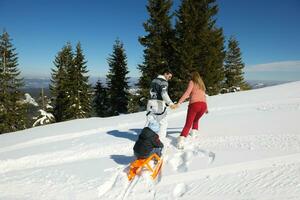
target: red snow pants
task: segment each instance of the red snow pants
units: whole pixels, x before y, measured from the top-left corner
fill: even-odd
[[[182,136],[187,137],[189,133],[191,126],[193,130],[194,129],[198,130],[198,124],[199,120],[203,114],[207,111],[207,104],[204,102],[196,102],[189,105],[188,108],[187,114],[186,121],[185,125],[182,131],[180,136]]]

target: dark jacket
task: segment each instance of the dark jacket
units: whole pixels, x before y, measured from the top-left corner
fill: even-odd
[[[148,157],[153,149],[154,148],[163,148],[164,145],[163,144],[159,139],[159,138],[158,134],[157,134],[149,128],[147,127],[145,127],[141,132],[138,139],[135,144],[133,148],[134,152],[137,157],[141,157],[145,158]]]
[[[173,103],[168,94],[168,83],[164,76],[163,75],[159,75],[158,77],[152,80],[150,87],[150,100],[156,100],[163,101],[168,105],[174,104]]]
[[[150,99],[159,100],[163,100],[162,94],[163,90],[166,90],[167,92],[168,87],[168,83],[165,79],[157,77],[158,78],[153,79],[150,86]]]

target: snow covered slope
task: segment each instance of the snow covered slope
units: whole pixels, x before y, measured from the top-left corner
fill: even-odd
[[[132,148],[137,137],[145,122],[145,112],[138,113],[108,118],[95,118],[76,120],[39,127],[8,134],[0,135],[0,199],[73,199],[171,199],[226,199],[230,200],[241,199],[281,200],[286,199],[300,199],[300,81],[276,86],[243,92],[213,96],[208,98],[209,106],[209,113],[200,120],[200,134],[193,138],[188,138],[185,150],[178,150],[174,147],[176,138],[184,125],[187,105],[185,104],[175,111],[169,111],[168,147],[162,172],[156,181],[152,181],[146,172],[140,177],[129,183],[126,175],[128,165],[133,160]]]

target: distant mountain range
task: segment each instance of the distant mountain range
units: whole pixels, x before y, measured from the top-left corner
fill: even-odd
[[[251,85],[250,86],[253,88],[251,89],[256,89],[265,87],[277,85],[289,82],[292,82],[290,81],[279,81],[263,80],[248,80],[247,83]]]
[[[44,77],[38,78],[26,77],[24,78],[25,84],[25,89],[31,88],[37,88],[39,89],[44,88],[44,89],[48,88],[51,81],[50,82],[50,78]],[[106,77],[90,77],[89,80],[91,85],[95,86],[96,83],[99,79],[104,86],[106,82]],[[135,87],[135,85],[138,81],[138,78],[136,77],[131,77],[129,81],[129,86],[131,87]]]
[[[23,89],[22,90],[23,92],[28,93],[33,97],[35,98],[39,96],[43,87],[44,91],[45,96],[49,96],[50,92],[49,93],[49,88],[50,82],[51,84],[50,78],[44,77],[37,77],[39,78],[33,77],[25,77],[24,79],[25,85]],[[106,77],[90,77],[89,80],[93,87],[94,86],[99,79],[104,86],[106,85]],[[134,77],[133,77],[129,79],[129,86],[134,89],[136,88],[136,83],[138,82],[138,78]]]
[[[25,89],[31,88],[36,88],[40,89],[43,88],[45,89],[49,87],[50,82],[50,78],[45,77],[37,78],[26,77],[24,78],[25,84]],[[248,80],[247,82],[254,88],[259,88],[269,86],[276,85],[288,82],[289,81],[280,81],[260,80]],[[90,77],[89,79],[91,84],[94,86],[99,79],[104,86],[106,82],[106,78],[104,77]],[[138,81],[138,78],[136,77],[132,77],[129,81],[129,86],[135,88]]]
[[[28,93],[33,97],[37,97],[41,94],[41,89],[44,88],[44,92],[48,97],[49,93],[49,90],[50,78],[45,78],[43,77],[39,78],[35,78],[27,77],[25,78],[24,79],[25,83],[25,87],[23,89],[24,92]],[[286,81],[272,81],[266,80],[268,81],[258,80],[249,80],[247,81],[253,89],[261,88],[269,86],[277,85],[280,84],[288,82]],[[106,77],[90,77],[90,83],[94,86],[99,79],[104,86],[106,82]],[[138,81],[138,77],[134,77],[129,79],[129,86],[134,89],[138,88],[137,87],[136,85]]]

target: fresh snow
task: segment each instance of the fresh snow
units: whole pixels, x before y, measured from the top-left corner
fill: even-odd
[[[200,132],[194,137],[187,137],[184,150],[176,150],[176,140],[185,122],[187,102],[176,110],[169,110],[167,146],[162,171],[155,181],[151,180],[147,171],[129,183],[126,174],[130,162],[134,159],[132,149],[133,145],[145,123],[145,112],[116,116],[118,117],[81,119],[37,127],[18,132],[0,135],[0,199],[10,200],[29,199],[45,200],[60,199],[141,199],[145,200],[150,199],[209,199],[218,200],[253,199],[268,200],[299,199],[300,192],[300,81],[281,85],[248,91],[220,95],[208,97],[209,113],[200,120]]]

